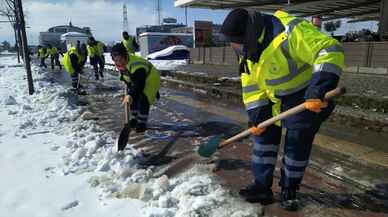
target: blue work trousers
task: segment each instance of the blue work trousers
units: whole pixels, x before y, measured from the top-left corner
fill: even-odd
[[[315,113],[308,110],[282,121],[282,126],[287,129],[284,141],[284,155],[282,159],[281,178],[279,184],[282,188],[298,189],[304,175],[305,170],[309,162],[312,145],[315,135],[318,131],[323,121],[327,119],[334,109],[334,103],[329,101],[329,106],[320,113]],[[273,181],[273,174],[277,160],[278,153],[281,137],[282,128],[274,125],[267,128],[265,132],[259,136],[253,136],[254,144],[252,152],[251,165],[252,171],[254,175],[256,184],[266,188],[271,188]],[[305,89],[299,92],[282,98],[282,111],[287,110],[305,101],[304,97]],[[272,117],[272,105],[268,105],[258,109],[250,110],[248,113],[250,117],[250,121],[257,124],[257,120],[264,120]]]

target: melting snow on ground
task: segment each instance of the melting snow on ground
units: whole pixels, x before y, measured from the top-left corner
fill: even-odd
[[[32,97],[28,94],[24,69],[8,67],[0,69],[0,161],[0,170],[2,174],[0,181],[0,216],[15,217],[89,216],[98,217],[114,216],[187,217],[213,216],[252,217],[258,216],[262,211],[256,206],[243,202],[236,196],[221,186],[221,181],[205,166],[197,166],[174,178],[159,175],[157,166],[141,170],[136,163],[135,153],[131,149],[119,154],[115,150],[114,132],[105,132],[95,122],[82,120],[83,108],[74,106],[68,102],[68,87],[64,87],[47,79],[49,72],[41,72],[34,65],[33,74],[36,93]],[[16,63],[15,57],[0,57],[0,62],[4,65],[12,65]]]

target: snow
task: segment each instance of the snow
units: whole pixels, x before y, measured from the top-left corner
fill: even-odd
[[[116,152],[115,133],[103,130],[92,120],[86,120],[82,107],[74,107],[66,100],[69,93],[66,87],[50,82],[46,78],[50,72],[41,72],[34,65],[32,69],[35,83],[36,93],[29,97],[23,68],[0,68],[0,150],[0,170],[4,178],[0,179],[0,216],[15,217],[42,217],[61,216],[82,217],[87,216],[104,217],[125,216],[138,217],[142,216],[179,217],[203,216],[218,217],[228,216],[239,217],[255,217],[261,213],[260,207],[246,203],[223,187],[218,177],[205,165],[197,165],[184,173],[172,178],[160,174],[160,168],[152,167],[142,169],[136,164],[139,153],[129,148],[122,152]],[[1,64],[14,64],[16,58],[0,57]]]
[[[188,63],[188,61],[186,60],[150,60],[151,63],[159,70],[174,70],[178,67],[183,65],[187,65]]]
[[[171,46],[167,48],[157,52],[152,53],[147,56],[148,59],[155,59],[159,57],[169,56],[170,55],[175,51],[180,50],[184,50],[188,51],[190,49],[186,46],[182,45],[174,45],[176,46]]]
[[[225,81],[230,81],[239,82],[241,80],[240,77],[220,77],[218,80],[222,82]]]
[[[183,65],[187,65],[189,61],[185,60],[148,60],[159,70],[174,70],[178,67]],[[113,63],[114,64],[112,59],[110,53],[106,53],[104,54],[106,63],[109,64],[109,65],[105,68],[114,69]]]
[[[61,35],[61,40],[66,40],[67,37],[89,37],[88,35],[83,33],[77,32],[68,32],[66,33]]]

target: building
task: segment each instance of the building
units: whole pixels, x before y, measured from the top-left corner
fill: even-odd
[[[161,25],[147,25],[136,28],[136,36],[139,37],[141,33],[151,32],[170,33],[172,29],[183,27],[187,27],[183,24],[178,24],[176,19],[172,18],[167,18],[163,19],[163,24]]]
[[[193,26],[196,26],[196,34],[197,38],[193,41],[195,41],[195,47],[212,46],[225,46],[226,42],[224,36],[220,33],[221,29],[221,25],[217,24],[213,24],[212,22],[204,21],[195,21]],[[208,35],[211,37],[211,41],[210,39],[207,40],[207,44],[204,42],[200,42],[201,40],[203,41],[204,39],[198,40],[198,36],[201,32],[204,29],[201,29],[201,24],[203,27],[203,24],[207,24],[207,28],[206,29],[212,33]],[[189,27],[183,26],[185,27],[180,27],[171,29],[172,34],[173,33],[188,33],[192,34],[194,33],[194,29],[193,27]]]
[[[67,50],[71,49],[69,48],[77,46],[77,42],[80,42],[80,46],[82,44],[86,44],[89,37],[90,36],[84,33],[74,32],[67,32],[69,33],[62,34],[61,37],[61,42],[65,42]]]
[[[142,58],[143,57],[147,57],[149,54],[160,51],[169,47],[179,45],[183,45],[189,48],[193,48],[193,36],[192,34],[180,33],[174,33],[152,32],[148,32],[146,33],[142,33],[139,37],[140,49]]]
[[[70,21],[69,25],[64,25],[56,26],[49,28],[47,32],[40,32],[39,37],[39,44],[42,45],[47,45],[49,44],[60,47],[65,47],[63,43],[61,41],[61,35],[70,32],[76,32],[85,34],[89,36],[93,36],[89,27],[82,27],[82,28],[75,26],[74,27]]]

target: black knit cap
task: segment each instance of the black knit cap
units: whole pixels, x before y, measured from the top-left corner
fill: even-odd
[[[111,51],[111,55],[112,57],[117,56],[126,56],[128,55],[126,47],[122,44],[124,43],[117,43],[112,47]]]
[[[233,9],[228,15],[225,19],[223,23],[221,28],[221,32],[229,41],[237,43],[244,43],[245,39],[245,34],[246,32],[249,15],[248,11],[244,9]]]

